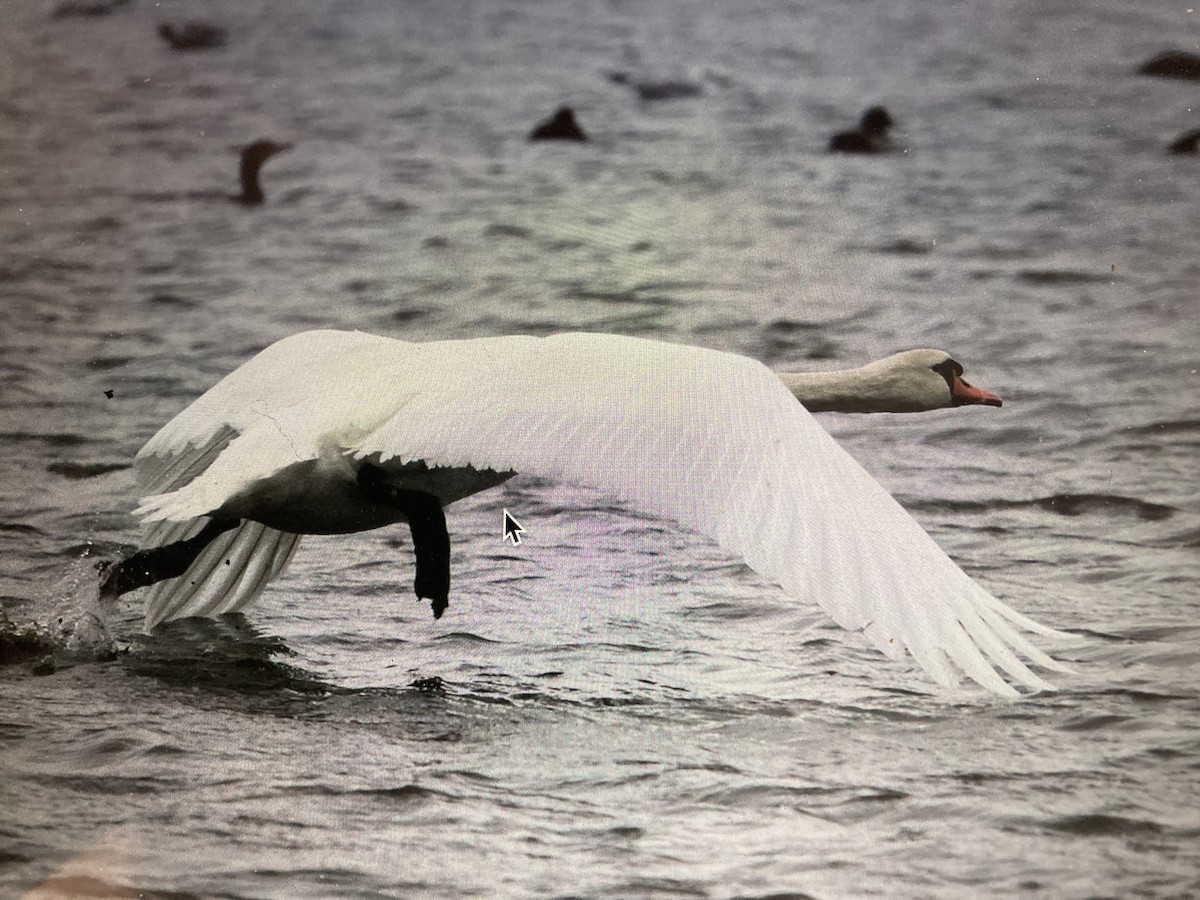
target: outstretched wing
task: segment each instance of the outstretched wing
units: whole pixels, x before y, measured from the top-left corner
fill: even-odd
[[[1016,655],[1048,668],[1064,668],[1026,640],[1017,629],[1057,634],[1004,606],[964,574],[886,491],[841,448],[765,366],[747,358],[703,349],[599,335],[563,335],[544,339],[509,339],[505,349],[426,382],[383,425],[357,443],[355,455],[425,461],[431,465],[485,467],[550,477],[602,489],[643,510],[675,520],[710,537],[796,597],[814,600],[845,628],[861,631],[893,659],[907,649],[940,684],[956,683],[959,671],[999,694],[1016,694],[995,668],[1032,689],[1049,687]]]
[[[569,335],[412,344],[364,335],[316,331],[279,342],[236,371],[164,428],[142,453],[164,458],[196,448],[226,426],[238,434],[200,477],[146,498],[138,511],[148,520],[179,521],[207,514],[252,483],[332,445],[357,457],[520,472],[596,487],[639,508],[707,534],[792,595],[819,603],[841,626],[862,632],[893,659],[908,650],[939,683],[952,684],[962,673],[1001,695],[1016,692],[994,669],[1031,688],[1048,687],[1019,657],[1048,668],[1064,668],[1030,643],[1019,631],[1059,634],[1009,609],[969,579],[876,481],[840,448],[767,367],[747,358],[715,351],[614,336]]]

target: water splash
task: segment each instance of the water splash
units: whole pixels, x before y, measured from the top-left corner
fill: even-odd
[[[81,558],[74,561],[57,581],[32,602],[29,608],[30,621],[14,623],[6,616],[0,615],[0,663],[13,663],[34,660],[38,672],[50,672],[63,665],[111,659],[119,652],[106,620],[115,612],[115,599],[100,596],[100,579],[93,559]]]

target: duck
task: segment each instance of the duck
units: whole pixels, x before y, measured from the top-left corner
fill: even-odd
[[[1196,129],[1183,134],[1168,146],[1168,152],[1172,154],[1196,154],[1200,149],[1200,129]]]
[[[232,199],[244,205],[258,205],[264,203],[265,197],[259,179],[259,172],[267,160],[291,148],[291,144],[264,139],[255,141],[239,149],[240,161],[239,171],[241,192]]]
[[[829,151],[836,152],[858,154],[877,154],[889,152],[896,148],[887,133],[894,124],[893,118],[885,107],[877,105],[869,108],[862,115],[858,129],[837,133],[829,141]]]
[[[1200,80],[1200,55],[1184,51],[1174,50],[1161,53],[1142,64],[1137,71],[1141,74],[1157,77],[1187,80]]]
[[[564,140],[582,142],[586,142],[590,139],[577,122],[573,108],[564,105],[559,108],[552,117],[540,123],[532,129],[528,137],[529,141],[539,141]]]
[[[158,28],[159,35],[175,50],[188,51],[215,49],[225,45],[226,33],[224,29],[199,21],[189,21],[177,26],[171,23],[161,23]]]
[[[860,367],[836,372],[778,374],[754,358],[706,348],[610,334],[570,333],[545,337],[509,336],[417,343],[357,332],[319,330],[284,337],[241,365],[163,426],[137,454],[134,466],[143,495],[136,511],[148,528],[144,550],[99,564],[103,595],[113,597],[147,587],[145,627],[188,616],[213,616],[246,608],[289,563],[303,535],[353,533],[408,522],[415,553],[414,593],[441,618],[449,604],[450,542],[444,510],[457,500],[495,487],[521,473],[602,490],[618,501],[707,536],[800,601],[817,604],[840,626],[863,635],[892,660],[909,653],[936,682],[949,688],[964,676],[1003,697],[1051,687],[1032,667],[1065,669],[1022,632],[1066,637],[999,601],[965,574],[883,488],[820,425],[813,412],[908,413],[976,406],[1001,406],[1001,397],[964,381],[964,367],[944,350],[912,349]]]

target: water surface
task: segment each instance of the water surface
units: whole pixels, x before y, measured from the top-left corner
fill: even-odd
[[[971,690],[940,694],[911,663],[889,663],[703,540],[573,488],[522,478],[451,508],[456,594],[440,623],[410,597],[411,555],[403,529],[306,541],[290,570],[246,615],[140,631],[137,594],[101,616],[115,645],[74,643],[75,657],[0,668],[0,882],[5,893],[252,897],[1179,897],[1200,893],[1200,806],[1197,323],[1200,163],[1163,150],[1196,120],[1194,85],[1132,75],[1137,63],[1168,46],[1200,51],[1200,19],[1179,3],[847,5],[771,0],[748,4],[259,2],[180,8],[129,2],[103,17],[54,16],[45,4],[11,4],[0,38],[0,292],[0,434],[0,592],[8,616],[58,627],[39,601],[84,552],[105,556],[137,542],[131,457],[171,415],[263,345],[306,327],[356,328],[413,340],[588,329],[685,341],[747,353],[781,369],[849,365],[920,344],[948,348],[1005,407],[822,420],[976,579],[1019,610],[1085,636],[1057,690],[1010,704]],[[876,101],[890,106],[907,152],[883,158],[829,157],[824,142]],[[248,210],[222,198],[237,191],[232,148],[261,136],[296,144],[263,170],[268,204]],[[227,26],[228,46],[210,53],[174,54],[154,33],[159,20],[188,14]],[[594,139],[580,146],[528,145],[527,129],[566,102]],[[694,86],[672,100],[647,101],[611,75]],[[503,507],[530,529],[519,549],[498,539]]]

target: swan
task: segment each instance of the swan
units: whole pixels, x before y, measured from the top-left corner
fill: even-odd
[[[431,600],[436,618],[449,603],[449,542],[443,507],[523,472],[602,489],[631,505],[703,533],[797,597],[818,603],[840,626],[860,632],[892,659],[909,652],[936,681],[948,687],[965,675],[999,695],[1016,696],[1012,682],[1035,690],[1050,686],[1025,663],[1064,670],[1020,631],[1065,636],[1003,605],[963,573],[888,493],[821,428],[810,411],[919,411],[967,405],[1000,405],[1000,398],[963,380],[963,367],[942,350],[910,350],[847,372],[778,375],[754,359],[709,349],[603,334],[504,337],[413,343],[363,333],[325,330],[295,334],[264,349],[175,416],[138,452],[134,465],[144,495],[136,511],[149,527],[146,548],[119,562],[99,565],[108,597],[152,585],[146,604],[145,627],[183,616],[209,616],[245,608],[289,562],[302,534],[348,533],[409,521],[416,558],[415,594]]]
[[[895,148],[887,132],[894,125],[894,121],[886,108],[882,106],[872,106],[862,115],[858,129],[837,133],[830,139],[829,148],[831,152],[838,152],[860,154],[877,154],[889,152]]]

